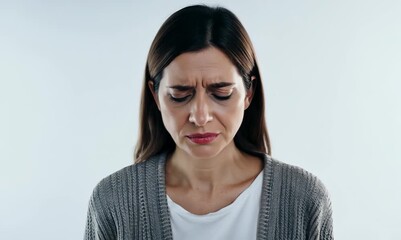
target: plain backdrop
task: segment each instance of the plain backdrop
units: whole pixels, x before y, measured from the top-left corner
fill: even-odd
[[[133,151],[137,136],[139,96],[147,52],[157,31],[165,19],[175,11],[190,4],[201,3],[196,1],[142,1],[64,0],[8,1],[0,0],[0,212],[0,239],[70,240],[83,238],[89,198],[94,186],[104,177],[132,163]],[[336,239],[401,239],[401,158],[400,151],[401,119],[401,1],[395,0],[329,0],[234,1],[202,1],[203,3],[227,7],[238,16],[248,31],[255,47],[264,83],[267,105],[266,114],[275,159],[306,168],[322,180],[330,192],[334,214],[334,228]]]

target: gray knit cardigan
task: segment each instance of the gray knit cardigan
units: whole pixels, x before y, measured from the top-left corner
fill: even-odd
[[[173,239],[170,223],[170,215],[166,197],[165,180],[165,168],[166,154],[161,154],[151,158],[144,162],[128,166],[105,178],[96,186],[90,199],[84,240],[109,240],[164,239],[169,240]],[[300,168],[286,164],[271,158],[267,155],[260,154],[264,161],[263,183],[260,209],[257,232],[257,239],[279,239],[283,240],[302,239],[333,239],[332,230],[332,219],[331,206],[327,191],[321,181],[311,174]]]

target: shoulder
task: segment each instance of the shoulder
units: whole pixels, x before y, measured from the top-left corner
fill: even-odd
[[[316,176],[310,172],[298,166],[291,165],[269,157],[267,157],[270,164],[270,166],[266,166],[271,169],[272,173],[272,179],[271,179],[275,189],[280,192],[280,196],[287,198],[295,198],[293,199],[287,199],[290,200],[297,200],[301,201],[311,207],[314,205],[327,204],[329,201],[329,194],[326,187],[322,181]]]
[[[331,206],[327,189],[320,179],[313,174],[300,167],[288,164],[277,160],[265,154],[264,183],[262,193],[262,215],[267,221],[271,221],[270,227],[272,231],[282,236],[289,235],[294,236],[292,230],[297,229],[296,239],[332,239],[332,219]]]
[[[149,176],[158,176],[157,172],[160,164],[159,162],[162,157],[163,156],[157,155],[143,162],[130,165],[123,168],[109,175],[104,178],[95,186],[91,197],[91,201],[97,205],[102,208],[107,207],[111,208],[113,205],[118,204],[119,200],[133,196],[138,192],[138,188],[142,187],[147,184],[141,184],[146,182]]]
[[[93,190],[90,201],[94,209],[98,211],[106,212],[110,212],[114,205],[118,200],[120,195],[121,195],[127,190],[131,190],[135,181],[135,174],[137,167],[136,165],[130,165],[119,170],[105,177],[97,183]]]
[[[145,203],[149,198],[151,200],[156,199],[160,182],[156,179],[164,179],[164,175],[158,174],[162,168],[164,161],[162,156],[158,155],[150,158],[146,161],[125,167],[120,170],[115,172],[104,178],[95,186],[90,199],[89,204],[86,232],[86,239],[96,239],[99,234],[105,237],[101,239],[115,239],[118,231],[122,231],[127,236],[131,236],[133,230],[132,227],[139,224],[138,219],[146,218],[148,208]],[[137,239],[135,236],[131,239]]]
[[[273,185],[275,181],[278,183],[276,187],[279,200],[277,204],[280,208],[299,216],[299,219],[303,219],[304,224],[302,227],[311,239],[333,239],[333,226],[331,201],[327,189],[321,180],[313,174],[302,168],[288,164],[272,159],[272,166],[275,175],[273,178]]]

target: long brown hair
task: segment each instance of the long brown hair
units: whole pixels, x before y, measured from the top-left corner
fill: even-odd
[[[135,151],[135,162],[145,161],[151,156],[164,151],[169,152],[175,150],[175,143],[164,126],[161,115],[148,86],[148,81],[152,81],[156,93],[162,77],[164,68],[179,55],[186,52],[198,51],[213,46],[224,52],[237,68],[242,77],[246,88],[253,88],[254,94],[250,106],[245,110],[243,121],[234,138],[235,145],[244,152],[262,152],[270,154],[271,148],[265,120],[264,107],[264,97],[261,77],[252,44],[246,31],[236,16],[230,11],[221,7],[210,7],[202,5],[194,5],[182,9],[176,12],[165,21],[158,32],[149,50],[143,83],[140,107],[140,126],[138,140]]]

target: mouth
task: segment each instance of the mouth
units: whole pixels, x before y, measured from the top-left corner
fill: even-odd
[[[217,138],[219,134],[215,133],[195,133],[197,134],[193,134],[187,135],[187,138],[194,143],[199,144],[208,144],[212,142]]]

